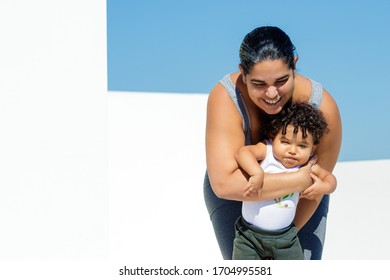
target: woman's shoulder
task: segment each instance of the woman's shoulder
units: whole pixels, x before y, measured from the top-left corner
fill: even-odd
[[[220,79],[212,89],[210,93],[210,95],[223,95],[227,94],[230,98],[234,98],[236,96],[236,92],[237,82],[239,76],[239,72],[233,72],[235,73],[230,73],[226,74],[221,78]]]
[[[222,108],[225,110],[232,110],[237,111],[237,104],[235,89],[236,85],[235,84],[237,80],[236,73],[227,74],[221,78],[210,92],[208,98],[208,103],[210,108],[218,109]]]
[[[229,85],[231,87],[235,87],[240,73],[238,72],[232,72],[234,73],[229,73],[224,75],[218,82],[218,84]]]
[[[297,74],[295,78],[295,85],[296,89],[294,93],[295,94],[296,92],[296,98],[293,98],[302,101],[309,101],[313,92],[313,87],[317,86],[321,88],[322,90],[322,96],[323,101],[328,102],[334,102],[334,100],[330,93],[324,88],[322,87],[321,83],[310,78],[309,77],[298,74]]]
[[[295,85],[293,97],[294,101],[308,103],[311,97],[312,89],[312,80],[309,78],[300,74],[296,74],[295,79]]]
[[[234,72],[229,74],[230,78],[234,84],[237,84],[238,77],[240,76],[240,72]]]

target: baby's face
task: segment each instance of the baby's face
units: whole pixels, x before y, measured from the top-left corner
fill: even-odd
[[[315,147],[313,143],[313,138],[311,134],[307,132],[307,137],[303,138],[301,129],[296,133],[293,132],[294,128],[292,125],[288,125],[286,130],[286,134],[284,136],[281,131],[278,133],[272,143],[274,156],[278,160],[287,168],[291,168],[297,166],[305,164],[309,159],[313,152]]]

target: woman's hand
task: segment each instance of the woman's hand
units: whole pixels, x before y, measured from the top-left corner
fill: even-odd
[[[298,173],[301,181],[302,186],[300,192],[302,192],[309,188],[309,187],[313,185],[313,180],[311,175],[312,173],[312,167],[316,162],[316,158],[312,158],[308,163],[300,168],[296,173]]]
[[[336,188],[337,182],[335,177],[328,171],[324,169],[317,164],[315,164],[311,169],[312,173],[310,175],[313,180],[313,184],[308,188],[301,193],[301,197],[311,200],[315,199],[319,199],[321,197],[325,194],[329,194],[333,192]]]
[[[329,189],[329,184],[321,180],[319,177],[312,173],[310,173],[310,175],[314,183],[309,187],[301,193],[300,197],[303,198],[311,200],[317,199],[325,194],[327,189]]]

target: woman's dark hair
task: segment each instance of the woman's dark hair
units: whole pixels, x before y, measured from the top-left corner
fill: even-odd
[[[287,34],[278,27],[266,26],[262,27],[258,27],[246,35],[241,45],[239,54],[240,58],[240,63],[245,75],[248,74],[254,64],[264,61],[262,60],[273,60],[282,59],[287,64],[289,68],[295,70],[294,59],[294,54],[295,48]]]
[[[288,125],[292,125],[294,128],[294,133],[298,133],[299,129],[302,131],[303,138],[306,138],[308,133],[312,134],[314,145],[318,144],[322,136],[329,131],[327,123],[322,113],[315,107],[309,104],[305,103],[291,103],[290,107],[286,105],[281,112],[271,117],[265,127],[264,126],[266,136],[270,139],[274,139],[275,136],[281,131],[284,136],[286,134],[286,130]]]

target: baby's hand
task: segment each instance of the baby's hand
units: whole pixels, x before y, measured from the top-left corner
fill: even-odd
[[[255,195],[258,197],[262,196],[261,195],[263,182],[263,177],[260,175],[255,175],[250,177],[247,185],[244,190],[244,197],[246,198]]]

